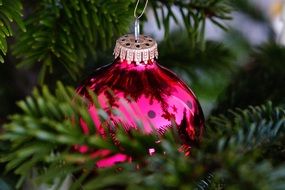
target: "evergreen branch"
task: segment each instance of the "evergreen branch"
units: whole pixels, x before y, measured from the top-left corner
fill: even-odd
[[[169,135],[161,142],[164,150],[164,154],[157,153],[150,157],[146,157],[146,165],[138,170],[134,169],[136,164],[131,164],[119,165],[124,169],[118,173],[112,173],[111,169],[104,170],[82,187],[89,189],[95,187],[99,189],[118,187],[124,188],[153,189],[169,189],[173,188],[180,189],[247,189],[245,188],[266,190],[275,189],[282,189],[285,184],[285,165],[274,166],[269,160],[263,157],[264,149],[265,145],[278,141],[280,136],[284,136],[285,118],[285,110],[282,108],[274,108],[270,103],[259,107],[251,107],[247,109],[233,112],[231,117],[224,117],[215,118],[214,121],[209,122],[208,131],[202,142],[202,147],[192,149],[192,156],[188,158],[177,151],[177,147],[168,140]],[[229,131],[221,136],[219,132],[225,130]],[[123,178],[131,179],[123,182]]]
[[[97,56],[99,52],[107,48],[111,47],[116,38],[126,32],[129,28],[132,19],[133,20],[131,11],[133,6],[133,1],[129,0],[117,1],[94,1],[96,0],[86,1],[73,0],[69,1],[46,0],[34,2],[32,9],[26,16],[25,23],[27,26],[27,32],[18,32],[17,36],[17,40],[13,47],[14,54],[21,60],[18,66],[31,66],[37,64],[41,64],[41,70],[38,81],[43,82],[47,72],[55,72],[63,67],[71,75],[73,79],[77,79],[88,57],[92,60]],[[187,3],[180,1],[169,2],[167,1],[151,1],[151,5],[155,12],[155,15],[158,15],[157,11],[161,10],[166,36],[169,34],[169,23],[171,19],[178,20],[172,9],[172,5],[180,8],[184,19],[184,24],[186,27],[193,46],[198,42],[203,42],[205,21],[209,17],[217,23],[222,19],[228,19],[230,9],[223,0],[215,1],[214,0],[209,2],[191,1],[191,3]]]
[[[17,104],[23,109],[23,114],[17,114],[11,117],[11,122],[4,126],[5,132],[1,135],[1,139],[11,142],[11,147],[1,154],[1,161],[8,162],[6,168],[26,178],[31,174],[32,170],[36,170],[37,176],[35,180],[39,183],[54,182],[55,173],[60,184],[66,177],[71,175],[73,179],[70,189],[93,189],[120,188],[157,189],[178,188],[219,189],[216,187],[227,187],[235,189],[242,189],[249,186],[253,189],[277,189],[284,186],[285,166],[281,165],[275,166],[268,159],[263,157],[264,147],[268,147],[275,142],[279,141],[284,134],[285,120],[285,109],[278,107],[273,107],[271,103],[258,107],[253,107],[243,110],[230,111],[230,116],[215,117],[209,121],[207,130],[200,147],[192,147],[190,157],[186,157],[179,149],[179,139],[174,131],[168,131],[157,144],[158,134],[146,135],[139,131],[131,131],[127,134],[119,125],[115,134],[115,142],[121,142],[119,146],[114,144],[114,137],[110,131],[106,131],[107,138],[103,138],[98,134],[84,102],[81,98],[74,95],[74,89],[64,87],[59,83],[54,96],[45,86],[41,93],[35,91],[32,96]],[[122,153],[133,157],[133,162],[120,164],[106,169],[96,169],[95,163],[100,158],[93,158],[88,154],[79,153],[73,149],[75,145],[85,145],[92,150],[107,149],[114,153]],[[86,122],[90,130],[90,134],[81,133],[80,118]],[[155,148],[156,152],[152,157],[147,154],[150,147]],[[106,117],[102,113],[102,118],[107,121]],[[121,180],[126,178],[131,180]]]
[[[94,1],[96,0],[86,1],[75,0],[67,1],[46,0],[35,2],[34,6],[31,12],[25,20],[28,29],[26,33],[18,33],[18,39],[13,49],[15,55],[22,60],[18,66],[29,66],[40,63],[41,65],[40,81],[43,81],[48,70],[52,73],[54,67],[63,66],[75,80],[78,76],[83,67],[86,57],[91,56],[95,57],[98,52],[111,46],[115,38],[126,32],[129,26],[131,15],[129,7],[132,1],[131,0],[115,1]]]
[[[4,63],[4,56],[6,55],[8,47],[6,39],[9,37],[13,36],[13,29],[11,24],[14,22],[20,27],[23,32],[27,31],[26,30],[23,22],[21,17],[23,16],[22,14],[22,10],[23,8],[21,3],[20,0],[1,0],[0,3],[0,51],[1,49],[0,56],[0,62]]]
[[[71,162],[79,161],[83,159],[88,160],[87,156],[77,156],[76,155],[70,156],[63,153],[66,151],[71,151],[73,145],[82,143],[85,141],[85,137],[79,135],[82,134],[80,128],[75,127],[80,121],[79,114],[86,115],[86,108],[82,111],[79,103],[75,107],[75,102],[80,103],[74,93],[74,89],[70,88],[65,88],[62,84],[58,84],[58,87],[56,91],[56,97],[52,95],[50,91],[45,86],[40,94],[38,90],[34,90],[33,97],[29,97],[24,101],[20,101],[18,104],[23,111],[22,115],[17,114],[11,117],[12,122],[4,126],[5,130],[5,134],[0,138],[11,142],[11,152],[1,156],[1,161],[9,161],[6,167],[7,171],[12,170],[26,179],[31,173],[34,167],[38,167],[42,169],[37,171],[40,173],[44,172],[46,164],[50,166],[50,168],[56,167],[63,170],[58,172],[59,179],[63,175],[67,175],[66,170],[68,171],[71,169],[58,167],[58,166],[62,164],[62,157]],[[62,151],[62,154],[58,155],[58,151]],[[94,124],[88,123],[89,125],[94,127]],[[77,170],[77,166],[74,170]]]
[[[165,38],[169,38],[170,23],[171,18],[178,24],[178,19],[176,14],[174,13],[173,8],[175,7],[179,8],[180,14],[183,19],[183,23],[186,29],[191,42],[193,48],[197,44],[203,44],[204,39],[205,25],[206,19],[210,20],[219,27],[223,29],[227,28],[218,20],[226,20],[231,19],[230,12],[232,11],[228,2],[224,0],[210,0],[204,1],[198,0],[190,1],[170,0],[168,1],[162,0],[158,1],[151,1],[151,4],[159,29],[160,25],[159,14],[162,18],[162,22],[164,26],[165,30]]]
[[[109,149],[113,154],[120,152],[138,159],[147,153],[149,146],[154,147],[158,152],[160,149],[156,143],[157,136],[147,136],[140,132],[129,133],[130,136],[126,136],[122,127],[117,126],[116,135],[116,140],[107,128],[104,137],[104,138],[97,132],[92,119],[87,109],[86,100],[76,95],[74,89],[66,87],[59,83],[54,95],[44,86],[41,92],[35,90],[32,97],[27,97],[25,101],[20,101],[18,105],[24,113],[11,116],[11,122],[4,126],[4,132],[0,137],[0,139],[11,143],[11,146],[1,152],[1,162],[7,162],[6,171],[12,171],[21,176],[18,187],[20,187],[24,179],[28,179],[35,170],[39,177],[35,179],[41,183],[54,183],[54,174],[57,174],[58,180],[61,181],[65,179],[67,175],[71,174],[75,175],[84,171],[87,177],[93,173],[96,168],[95,164],[99,157],[93,158],[90,154],[96,150]],[[107,125],[108,121],[108,115],[98,106],[98,115]],[[88,146],[91,152],[87,154],[81,153],[75,148],[79,146]],[[81,129],[81,123],[83,120],[89,128],[89,134],[84,134]],[[77,186],[80,181],[86,178],[75,180],[72,188],[78,189]],[[116,146],[113,140],[120,141],[120,147]],[[135,143],[130,143],[132,138],[137,139]],[[91,98],[96,102],[96,97]]]
[[[285,114],[285,110],[279,107],[275,108],[273,107],[271,102],[264,105],[255,107],[250,106],[248,109],[240,110],[242,109],[237,109],[234,111],[229,111],[229,117],[222,116],[210,118],[208,122],[210,126],[208,129],[209,130],[207,134],[210,135],[216,134],[215,136],[219,137],[218,148],[219,150],[223,150],[233,146],[241,148],[236,150],[245,152],[250,151],[255,148],[268,143],[272,143],[276,136],[281,136],[284,134]],[[236,132],[236,136],[231,136],[231,139],[227,136],[232,134]]]

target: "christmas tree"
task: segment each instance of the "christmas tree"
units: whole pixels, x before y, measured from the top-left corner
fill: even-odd
[[[138,130],[130,131],[127,135],[119,122],[115,134],[106,132],[104,138],[96,132],[93,121],[86,107],[86,102],[75,90],[82,80],[98,67],[108,64],[113,60],[112,53],[117,38],[127,33],[133,33],[135,0],[0,0],[0,79],[0,190],[25,189],[81,189],[85,190],[102,189],[245,189],[280,190],[285,189],[284,143],[285,115],[285,72],[283,63],[285,59],[284,36],[274,25],[279,22],[282,9],[281,1],[273,1],[264,7],[247,0],[150,0],[141,20],[144,33],[148,32],[158,38],[159,61],[162,65],[175,71],[193,90],[201,103],[205,116],[205,127],[200,143],[191,146],[190,155],[185,155],[180,149],[176,129],[166,131],[157,144],[157,133],[145,134]],[[73,148],[78,145],[87,146],[95,150],[106,149],[114,153],[123,153],[133,158],[131,162],[123,162],[107,168],[96,168],[98,158],[78,152]],[[99,111],[100,121],[108,123],[108,116],[99,103],[95,107]],[[81,119],[85,122],[91,132],[84,134],[81,129]],[[143,13],[145,1],[141,1],[136,12]],[[150,32],[155,27],[164,32],[162,36]],[[155,154],[148,155],[149,147],[155,147]],[[90,91],[90,96],[95,102],[98,96]],[[114,141],[114,136],[120,143],[119,148]],[[258,31],[263,31],[264,35],[259,35]]]

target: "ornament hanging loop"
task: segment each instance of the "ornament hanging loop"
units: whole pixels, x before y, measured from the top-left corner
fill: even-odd
[[[136,19],[140,19],[144,13],[146,9],[148,2],[148,0],[146,0],[145,5],[142,12],[138,17],[137,15],[137,11],[140,0],[138,0],[136,4],[134,12],[134,16]]]
[[[135,40],[137,41],[139,40],[140,30],[140,25],[139,20],[145,12],[148,2],[148,0],[146,0],[145,5],[143,9],[143,10],[140,15],[137,15],[137,12],[138,6],[140,2],[140,0],[138,0],[135,7],[134,11],[135,23],[135,30],[134,28],[135,36]]]

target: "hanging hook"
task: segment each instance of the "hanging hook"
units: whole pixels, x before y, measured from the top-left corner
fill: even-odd
[[[142,12],[138,17],[137,14],[137,10],[140,0],[138,0],[136,4],[134,12],[134,16],[136,19],[140,19],[144,13],[146,9],[148,2],[148,0],[146,0],[146,2],[144,8]]]
[[[137,16],[137,12],[138,6],[140,2],[140,0],[138,0],[135,7],[134,11],[135,23],[135,30],[134,28],[135,34],[135,40],[138,41],[140,33],[140,27],[139,20],[145,12],[148,2],[148,0],[146,0],[145,5],[142,12],[139,16]]]

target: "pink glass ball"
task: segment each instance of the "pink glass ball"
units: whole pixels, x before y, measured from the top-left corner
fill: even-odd
[[[130,63],[117,59],[112,64],[99,68],[78,87],[77,92],[84,97],[90,99],[88,95],[88,90],[93,90],[98,97],[99,103],[106,112],[109,118],[114,124],[121,123],[126,131],[142,126],[145,133],[152,133],[153,129],[162,134],[170,128],[176,125],[179,136],[183,146],[190,147],[198,143],[202,134],[204,126],[204,117],[200,105],[191,89],[171,71],[159,65],[156,60],[150,60],[146,63],[138,64],[134,62]],[[132,159],[124,154],[118,154],[110,156],[110,151],[106,150],[100,150],[92,153],[94,157],[98,156],[103,158],[97,162],[97,167],[108,167],[113,165],[118,162],[123,162]],[[97,131],[103,135],[104,131],[95,106],[91,102],[88,108],[89,112],[97,129]],[[83,121],[81,126],[84,133],[88,135],[88,128]],[[80,152],[85,153],[88,151],[88,147],[83,146],[78,148]],[[150,148],[150,154],[155,151]],[[117,109],[120,114],[116,114]]]

